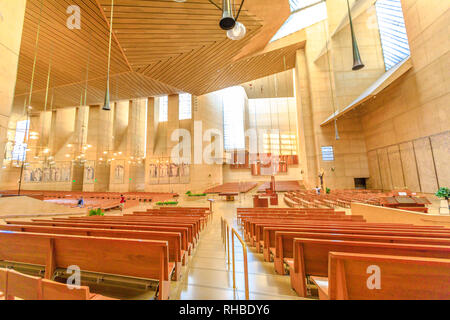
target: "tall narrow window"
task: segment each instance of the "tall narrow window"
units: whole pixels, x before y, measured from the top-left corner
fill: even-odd
[[[179,120],[183,120],[192,119],[192,98],[191,94],[185,93],[179,95]]]
[[[224,126],[224,147],[226,151],[232,150],[245,149],[244,117],[246,92],[242,87],[233,87],[222,90],[223,104]]]
[[[407,36],[401,2],[401,0],[378,0],[375,5],[377,14],[381,40],[386,70],[387,71],[410,56],[410,49]]]
[[[24,120],[22,121],[18,121],[16,125],[15,145],[14,146],[12,154],[12,159],[18,161],[22,161],[26,159],[26,155],[27,145],[25,142],[27,138],[28,134],[30,121],[28,120]]]
[[[322,161],[334,161],[334,151],[332,146],[323,146],[325,147],[321,147],[322,155]]]
[[[159,122],[167,122],[168,120],[168,96],[163,96],[159,98]]]

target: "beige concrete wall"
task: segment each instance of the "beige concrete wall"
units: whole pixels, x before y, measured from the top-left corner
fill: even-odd
[[[372,223],[396,223],[420,225],[441,225],[450,228],[450,216],[431,215],[389,208],[356,203],[351,204],[352,215],[363,215],[367,222]]]
[[[10,0],[0,0],[0,10],[2,17],[0,21],[0,111],[0,154],[3,154],[7,138],[8,124],[13,102],[19,56],[26,3],[26,0],[8,1]],[[1,157],[0,166],[3,164],[3,157]]]
[[[324,181],[326,186],[332,188],[354,188],[354,178],[369,178],[367,153],[360,120],[358,116],[348,117],[337,122],[340,140],[335,140],[335,129],[333,124],[323,127],[319,125],[338,109],[346,106],[347,101],[358,96],[369,86],[369,82],[362,82],[360,86],[352,85],[347,91],[337,90],[344,87],[346,82],[357,82],[356,77],[374,77],[371,68],[359,71],[354,75],[350,72],[352,64],[335,57],[348,51],[348,45],[337,45],[344,42],[345,37],[351,46],[351,39],[346,36],[343,30],[342,40],[338,32],[335,47],[330,42],[330,49],[334,49],[329,54],[319,55],[325,46],[329,27],[327,22],[320,22],[306,29],[307,41],[305,48],[299,51],[297,55],[296,78],[296,91],[298,95],[298,103],[299,127],[304,131],[299,133],[300,145],[304,145],[301,156],[306,186],[313,187],[319,184],[318,174],[321,168],[325,173]],[[335,161],[329,162],[322,161],[321,147],[330,146],[334,147]],[[342,18],[342,11],[338,10],[334,12],[329,10],[329,15],[333,17],[335,13]],[[345,80],[349,76],[355,77],[352,81]],[[367,47],[373,47],[370,42]],[[329,5],[337,3],[331,1]],[[348,74],[340,77],[339,74]],[[363,16],[357,19],[365,19]]]
[[[387,189],[404,185],[415,192],[435,193],[438,187],[450,186],[450,170],[448,164],[449,150],[450,110],[450,85],[448,73],[450,66],[450,49],[448,22],[450,18],[449,2],[438,0],[402,0],[402,4],[410,47],[413,67],[409,72],[367,104],[361,122],[370,160],[370,185],[375,188]],[[403,170],[403,182],[399,173]],[[380,155],[378,167],[376,156]],[[384,155],[388,152],[389,158]]]

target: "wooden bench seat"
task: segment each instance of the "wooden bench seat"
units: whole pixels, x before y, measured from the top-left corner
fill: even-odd
[[[427,245],[421,244],[380,243],[374,242],[350,241],[340,241],[320,239],[313,239],[295,238],[294,243],[293,268],[290,271],[291,284],[293,288],[299,296],[304,297],[307,295],[306,276],[317,276],[328,277],[328,254],[331,252],[341,252],[390,255],[399,256],[409,256],[435,258],[446,259],[450,259],[450,246]]]
[[[80,286],[76,288],[69,289],[67,285],[53,281],[23,274],[13,270],[9,270],[0,268],[0,292],[9,300],[14,300],[17,298],[24,300],[115,300],[115,299],[97,294],[91,294],[88,286]]]
[[[450,259],[443,259],[419,257],[361,254],[339,252],[329,252],[329,278],[315,276],[310,278],[317,286],[319,290],[319,299],[324,300],[450,300]],[[380,289],[367,287],[367,280],[370,275],[366,273],[368,268],[373,265],[380,267]]]
[[[16,225],[0,225],[0,230],[17,231],[21,232],[36,233],[62,234],[98,237],[116,238],[135,239],[154,240],[167,241],[169,250],[169,262],[174,262],[175,271],[173,275],[173,280],[178,281],[181,276],[181,267],[184,253],[181,248],[181,234],[172,232],[148,231],[120,230],[97,229],[93,228],[59,227],[36,226]]]
[[[0,231],[0,260],[4,261],[31,264],[45,267],[45,278],[50,280],[57,268],[67,269],[69,266],[76,265],[83,271],[105,274],[109,274],[130,277],[156,280],[159,284],[159,292],[158,299],[167,299],[169,294],[170,274],[168,256],[168,246],[166,241],[143,240],[93,237],[19,232],[11,231]]]

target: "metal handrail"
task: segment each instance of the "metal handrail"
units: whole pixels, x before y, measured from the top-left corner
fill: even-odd
[[[230,261],[229,242],[229,232],[230,228],[226,220],[221,217],[221,227],[222,241],[225,246],[225,250],[227,251],[227,264],[230,265]]]
[[[245,287],[245,296],[246,300],[249,300],[249,291],[248,270],[247,253],[247,249],[246,245],[234,228],[232,228],[232,248],[233,268],[233,289],[236,289],[235,270],[235,264],[234,243],[234,235],[237,237],[241,244],[243,248],[244,267]]]
[[[232,258],[233,264],[232,262],[233,272],[233,289],[236,289],[236,282],[235,259],[234,240],[234,236],[236,236],[240,242],[243,248],[244,273],[245,281],[245,296],[246,300],[249,300],[249,289],[248,270],[247,247],[245,243],[237,232],[234,228],[230,228],[227,221],[221,217],[221,228],[222,242],[224,243],[227,254],[227,262],[230,266],[230,254],[229,250],[230,246],[229,242],[230,236],[230,229],[231,231],[232,253]]]

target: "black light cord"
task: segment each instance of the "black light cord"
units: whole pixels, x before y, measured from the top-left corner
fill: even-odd
[[[243,5],[245,1],[246,0],[242,0],[241,4],[240,6],[235,20],[237,21],[240,15]]]

